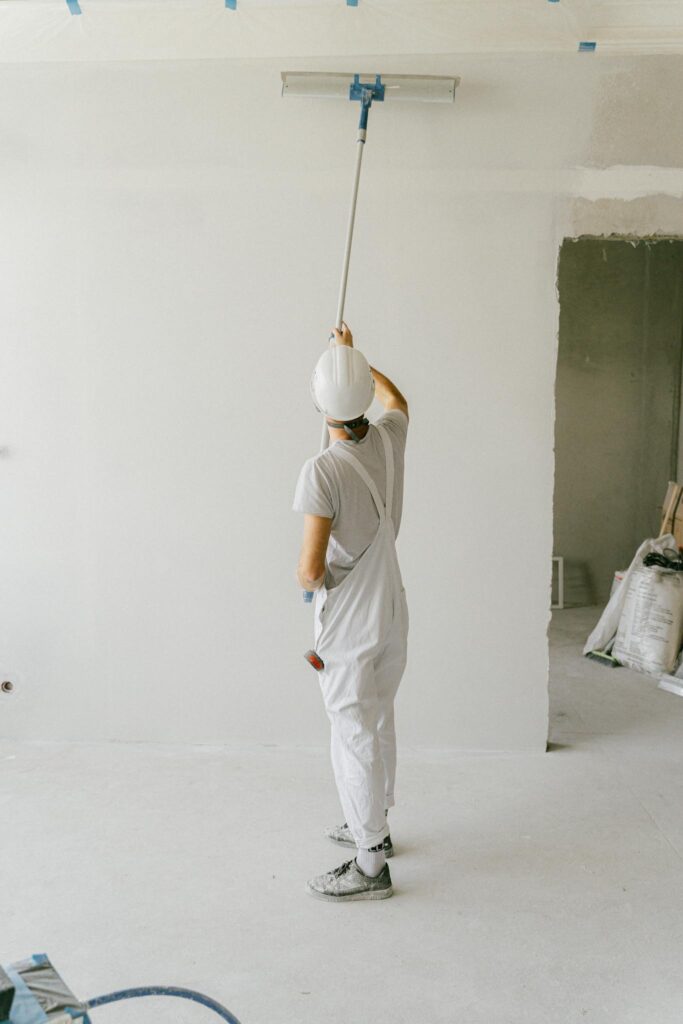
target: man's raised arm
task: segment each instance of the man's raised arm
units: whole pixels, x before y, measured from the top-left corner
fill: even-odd
[[[389,378],[384,375],[373,367],[370,368],[375,382],[375,396],[386,411],[389,411],[397,409],[403,412],[407,417],[409,416],[407,400]]]

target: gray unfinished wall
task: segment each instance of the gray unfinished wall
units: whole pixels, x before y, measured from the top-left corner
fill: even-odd
[[[567,602],[577,604],[602,603],[608,595],[614,570],[626,566],[642,538],[658,533],[660,509],[668,480],[676,475],[683,316],[683,241],[632,241],[583,238],[563,242],[559,266],[560,318],[556,423],[556,471],[554,517],[554,550],[565,557]]]

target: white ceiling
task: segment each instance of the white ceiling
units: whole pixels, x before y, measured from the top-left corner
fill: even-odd
[[[348,7],[344,0],[237,0],[237,11],[226,10],[223,0],[80,0],[82,17],[71,16],[65,0],[0,0],[0,61],[219,58],[251,59],[316,58],[359,56],[460,53],[575,53],[580,41],[596,41],[596,54],[581,56],[588,60],[621,53],[683,53],[683,0],[435,0],[358,0],[358,8]]]

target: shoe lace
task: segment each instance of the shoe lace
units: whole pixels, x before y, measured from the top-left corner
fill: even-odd
[[[348,871],[352,865],[353,861],[347,861],[341,865],[337,868],[333,870],[332,875],[336,878],[340,877]]]

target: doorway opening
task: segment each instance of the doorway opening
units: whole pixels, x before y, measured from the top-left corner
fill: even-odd
[[[560,310],[559,343],[556,389],[554,531],[554,565],[563,568],[564,607],[598,606],[607,603],[615,572],[627,567],[643,539],[658,535],[667,481],[683,478],[683,445],[680,438],[681,375],[683,366],[683,238],[641,238],[609,237],[566,239],[560,249],[558,275]],[[556,594],[560,582],[556,571]]]

